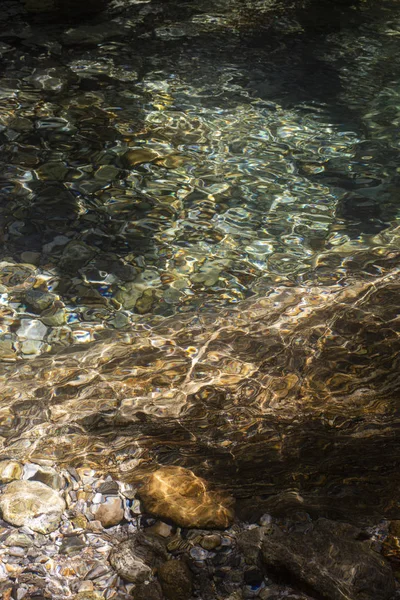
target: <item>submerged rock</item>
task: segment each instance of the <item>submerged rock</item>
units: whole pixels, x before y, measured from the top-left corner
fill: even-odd
[[[57,527],[60,521],[62,513],[65,509],[65,503],[58,493],[43,483],[37,482],[19,480],[11,483],[6,486],[5,491],[0,498],[0,509],[4,520],[18,527],[26,526],[36,532],[45,534],[54,531]]]
[[[188,600],[192,594],[192,574],[189,568],[183,561],[177,560],[172,560],[163,564],[158,571],[158,576],[160,580],[162,589],[166,598],[169,600]]]
[[[158,536],[150,535],[146,535],[139,533],[127,540],[119,544],[111,553],[109,559],[111,565],[124,580],[134,583],[142,583],[151,577],[155,568],[159,567],[166,559],[167,555],[165,547]]]
[[[124,512],[120,498],[116,498],[102,504],[101,504],[96,513],[96,519],[98,519],[105,528],[111,527],[119,524],[124,516]]]
[[[153,581],[139,584],[135,587],[133,597],[137,600],[163,600],[164,596],[159,582],[156,580]]]
[[[289,574],[292,580],[323,597],[333,600],[385,600],[391,597],[395,590],[394,578],[389,564],[368,546],[368,542],[360,540],[360,530],[348,524],[320,519],[313,523],[305,525],[301,531],[295,530],[285,534],[277,527],[266,528],[264,540],[262,544],[262,558],[267,568],[279,573]]]
[[[24,479],[33,481],[37,481],[42,483],[56,490],[62,489],[64,482],[63,478],[54,468],[47,466],[40,465],[32,463],[29,463],[24,465]]]
[[[8,483],[14,480],[18,480],[22,477],[23,469],[20,463],[13,461],[3,460],[5,461],[0,461],[0,483]]]
[[[49,308],[55,299],[54,294],[38,289],[30,289],[26,294],[26,301],[29,306],[36,312],[41,312],[46,309]]]
[[[209,490],[206,482],[191,471],[180,467],[171,466],[161,468],[150,475],[138,492],[146,511],[159,517],[171,520],[182,527],[203,528],[227,528],[232,522],[234,517],[233,500],[225,495]]]

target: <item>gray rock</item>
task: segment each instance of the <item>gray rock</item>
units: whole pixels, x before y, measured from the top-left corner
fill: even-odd
[[[110,563],[120,576],[127,581],[134,583],[142,583],[151,577],[154,569],[160,566],[162,562],[166,560],[167,556],[165,547],[158,536],[146,535],[142,533],[138,534],[127,540],[119,544],[111,553],[109,559]]]
[[[260,562],[261,554],[261,549],[262,543],[268,529],[264,527],[256,527],[242,532],[238,535],[237,540],[238,547],[242,553],[247,564],[256,565]]]
[[[64,479],[58,474],[56,470],[51,467],[39,465],[33,463],[29,463],[24,465],[24,473],[23,478],[28,480],[41,482],[50,487],[56,490],[62,489],[64,485]]]
[[[37,289],[29,289],[26,294],[26,301],[29,306],[36,312],[40,313],[47,308],[54,302],[55,296],[49,292]]]
[[[40,320],[36,319],[32,319],[22,318],[20,324],[20,326],[16,332],[18,337],[32,340],[36,340],[41,341],[45,336],[47,332],[47,328]]]
[[[60,301],[56,301],[53,306],[43,312],[41,316],[43,323],[50,327],[59,327],[65,324],[67,316],[66,310]]]
[[[34,545],[34,540],[27,535],[22,533],[14,532],[8,536],[4,542],[5,545],[9,547],[16,546],[23,548],[28,548]]]
[[[359,540],[360,531],[354,527],[344,523],[320,519],[311,524],[303,525],[301,529],[285,534],[277,527],[270,527],[266,532],[262,545],[262,557],[267,568],[290,575],[292,579],[308,590],[314,590],[316,594],[332,600],[386,600],[393,595],[395,588],[394,578],[389,564],[378,554],[369,548],[368,542]]]
[[[81,537],[77,536],[72,536],[64,538],[60,547],[60,553],[70,555],[80,552],[86,546],[85,542]]]
[[[96,251],[83,242],[73,240],[65,247],[60,262],[60,267],[72,273],[74,272],[91,260],[95,256]]]
[[[21,253],[21,261],[32,265],[38,265],[40,261],[41,256],[39,252],[31,251],[26,251]]]
[[[26,340],[21,343],[21,352],[25,355],[33,355],[40,354],[42,349],[44,345],[44,343],[38,340]]]
[[[40,482],[35,482],[20,480],[11,483],[6,486],[5,491],[0,499],[0,509],[4,520],[13,525],[19,527],[26,526],[34,531],[45,534],[52,532],[58,527],[62,513],[65,509],[65,502],[54,490]]]

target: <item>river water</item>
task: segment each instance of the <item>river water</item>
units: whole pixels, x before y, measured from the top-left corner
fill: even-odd
[[[330,493],[346,498],[346,510],[361,493],[354,481],[384,465],[381,449],[384,442],[389,465],[395,460],[395,392],[398,386],[396,301],[399,231],[400,8],[396,2],[362,3],[356,8],[339,8],[320,24],[311,9],[302,13],[263,10],[264,2],[253,8],[223,1],[195,3],[123,2],[80,26],[71,14],[62,25],[27,16],[20,5],[9,1],[2,16],[0,93],[1,181],[1,377],[0,436],[2,457],[39,458],[109,469],[126,475],[155,464],[176,464],[195,468],[241,496],[274,494],[284,488],[294,500],[300,486],[311,497],[321,478],[320,452],[327,444],[333,451],[325,465]],[[356,457],[349,477],[342,471],[348,451]],[[391,491],[381,497],[378,514],[385,513]],[[338,451],[337,429],[344,447]],[[359,448],[354,439],[369,439]]]

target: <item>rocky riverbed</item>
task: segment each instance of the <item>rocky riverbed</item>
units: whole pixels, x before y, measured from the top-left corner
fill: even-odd
[[[123,0],[108,3],[4,0],[0,12],[0,462],[0,595],[7,600],[40,599],[115,600],[279,600],[388,600],[399,597],[400,546],[399,403],[400,379],[399,91],[399,55],[400,13],[396,2],[333,3],[322,20],[320,3],[299,3],[225,0]]]
[[[207,491],[207,483],[186,470],[168,467],[157,471],[139,485],[126,484],[87,468],[60,470],[45,464],[2,461],[0,467],[2,520],[0,524],[0,591],[4,599],[42,598],[88,600],[112,599],[187,600],[191,598],[240,600],[258,597],[262,600],[285,598],[292,600],[325,597],[333,600],[374,598],[384,600],[394,597],[396,586],[390,563],[382,555],[387,554],[392,561],[397,560],[393,548],[400,542],[398,521],[383,521],[374,527],[359,529],[351,525],[325,519],[312,520],[306,512],[299,512],[290,519],[276,519],[265,513],[255,522],[243,522],[236,517],[231,499],[214,491]]]

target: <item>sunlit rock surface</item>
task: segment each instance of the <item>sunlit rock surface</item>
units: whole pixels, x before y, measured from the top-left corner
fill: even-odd
[[[162,518],[171,520],[183,527],[208,528],[226,528],[234,521],[233,500],[214,491],[208,490],[206,482],[200,478],[196,477],[190,470],[175,466],[160,468],[147,477],[140,488],[139,495],[143,503],[145,511]]]
[[[349,279],[346,284],[327,287],[278,287],[263,297],[251,299],[227,311],[179,315],[129,333],[110,336],[82,348],[11,365],[2,364],[2,441],[5,455],[12,452],[15,458],[42,458],[111,470],[128,480],[142,475],[161,464],[185,466],[242,499],[250,497],[251,511],[282,511],[298,507],[334,516],[399,516],[398,428],[399,356],[399,271],[391,266],[397,259],[398,230],[385,233],[385,251],[378,243],[372,251],[352,258],[360,263],[372,262],[385,274],[370,281]],[[247,500],[240,500],[239,509],[248,516]]]

